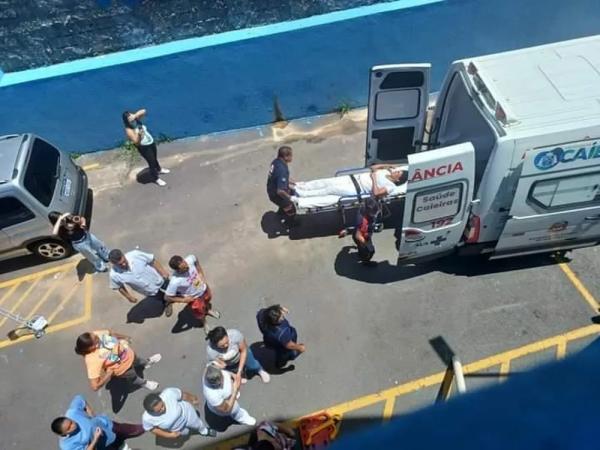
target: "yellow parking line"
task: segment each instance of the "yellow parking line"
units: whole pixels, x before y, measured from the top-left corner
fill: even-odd
[[[92,310],[92,281],[91,277],[86,277],[85,281],[84,308],[84,315],[55,325],[50,324],[45,333],[48,334],[66,329],[70,327],[78,325],[87,321],[91,318]],[[19,343],[33,339],[34,335],[27,335],[22,337],[21,337],[16,341],[5,340],[0,342],[0,349],[7,347],[16,343]],[[52,316],[53,320],[64,304],[66,304],[67,296],[61,303],[55,312],[57,313]]]
[[[58,286],[58,284],[54,283],[46,292],[38,302],[34,306],[24,317],[29,318],[31,318],[38,310],[47,300],[53,292]]]
[[[566,339],[562,339],[557,345],[556,352],[556,357],[557,359],[561,359],[565,357],[566,351],[567,343]]]
[[[559,266],[571,282],[579,292],[592,308],[595,313],[599,312],[600,308],[600,304],[596,300],[566,263],[560,263]]]
[[[396,397],[392,397],[387,399],[384,406],[383,415],[383,420],[385,421],[389,420],[392,416],[394,409]]]
[[[16,283],[20,283],[53,273],[64,271],[76,266],[78,264],[79,260],[72,262],[37,272],[19,277],[9,280],[0,283],[0,288],[11,286]]]
[[[57,307],[47,319],[50,324],[51,324],[54,319],[58,314],[58,313],[62,311],[64,307],[72,297],[80,285],[76,284],[71,288],[69,292],[63,299]]]
[[[503,382],[506,378],[508,374],[510,371],[511,362],[512,361],[508,360],[503,362],[500,366],[500,372],[499,370],[500,375],[499,382]]]
[[[36,279],[35,279],[27,289],[16,302],[12,306],[10,309],[10,313],[15,313],[18,308],[25,299],[27,299],[32,290],[33,290],[42,279],[44,277],[40,277]],[[0,320],[0,327],[8,320],[6,316]]]
[[[4,301],[10,297],[21,283],[16,283],[6,292],[0,300],[0,305],[2,305]]]
[[[101,166],[100,165],[99,163],[91,163],[93,164],[86,165],[82,167],[84,171],[87,171],[95,169]]]

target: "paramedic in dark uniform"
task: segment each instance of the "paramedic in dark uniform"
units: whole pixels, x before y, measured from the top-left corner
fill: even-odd
[[[374,198],[368,198],[359,210],[357,214],[357,220],[353,236],[353,240],[357,247],[359,259],[365,265],[370,266],[374,266],[377,264],[371,260],[375,252],[375,249],[372,240],[372,235],[374,230],[376,218],[379,211],[379,206],[377,202]]]
[[[282,214],[285,218],[286,223],[293,224],[295,219],[296,211],[295,206],[291,200],[291,196],[293,193],[293,182],[290,182],[288,165],[292,160],[292,149],[288,146],[283,146],[278,149],[277,158],[273,160],[269,171],[267,183],[267,192],[270,200],[279,207],[278,213]]]

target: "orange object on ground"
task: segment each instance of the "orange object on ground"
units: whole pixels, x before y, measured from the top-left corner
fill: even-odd
[[[211,307],[210,303],[212,299],[212,293],[210,289],[207,284],[205,292],[200,297],[196,298],[190,303],[190,307],[194,316],[195,317],[200,320],[204,319]]]
[[[301,419],[298,426],[300,434],[300,438],[303,450],[320,450],[328,447],[338,434],[341,417],[338,415],[331,415],[325,412],[323,412]]]

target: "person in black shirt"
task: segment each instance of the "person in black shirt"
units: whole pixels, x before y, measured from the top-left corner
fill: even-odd
[[[98,272],[104,272],[108,270],[107,264],[109,251],[105,244],[90,232],[87,229],[86,219],[81,216],[73,215],[68,213],[62,214],[56,211],[51,211],[48,216],[50,221],[53,226],[53,234],[58,236],[63,240],[67,242],[93,265]]]
[[[291,199],[294,183],[290,181],[288,164],[292,161],[292,149],[288,146],[283,146],[278,149],[277,158],[272,161],[269,172],[267,182],[267,193],[270,200],[279,207],[278,213],[284,216],[288,224],[293,224],[296,213],[296,209]]]

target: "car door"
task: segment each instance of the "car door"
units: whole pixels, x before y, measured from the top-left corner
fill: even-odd
[[[0,198],[0,230],[2,234],[2,247],[0,251],[8,251],[20,247],[22,243],[31,238],[39,235],[39,221],[34,212],[30,209],[18,198],[10,196]],[[50,224],[48,222],[45,228],[49,230]]]
[[[600,241],[600,140],[587,140],[533,149],[526,152],[520,176],[507,221],[495,249],[495,256],[508,256],[513,254],[541,252],[564,248],[572,248],[595,244]]]
[[[470,142],[408,155],[408,177],[402,228],[400,236],[399,251],[399,263],[415,262],[420,259],[440,256],[453,251],[461,239],[467,223],[472,200],[475,171],[475,163],[474,148]]]
[[[371,69],[370,75],[367,132],[366,153],[366,165],[384,162],[405,162],[408,155],[418,150],[422,141],[429,96],[430,64],[402,64],[376,66]]]

